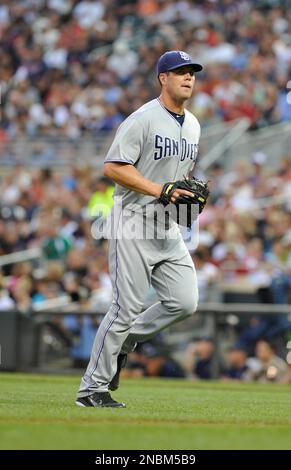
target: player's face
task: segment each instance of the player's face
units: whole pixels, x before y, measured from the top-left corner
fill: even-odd
[[[165,83],[165,88],[171,97],[176,100],[186,100],[192,96],[195,80],[194,72],[193,67],[189,66],[183,66],[177,69],[170,71],[166,74]]]

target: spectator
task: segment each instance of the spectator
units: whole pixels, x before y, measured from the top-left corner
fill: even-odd
[[[144,343],[140,343],[134,352],[129,355],[129,360],[127,366],[127,370],[123,371],[123,375],[128,377],[133,376],[164,377],[171,378],[184,378],[184,372],[180,365],[167,354],[150,342],[146,342]]]
[[[184,370],[189,378],[200,379],[205,379],[203,380],[214,378],[214,345],[212,340],[206,338],[190,343],[187,347],[183,363]]]
[[[58,233],[58,229],[56,225],[52,222],[50,222],[43,227],[44,231],[44,237],[42,245],[44,253],[48,260],[53,260],[62,259],[66,256],[69,251],[71,247],[71,243],[69,239]]]
[[[248,353],[244,348],[239,345],[233,345],[228,349],[227,356],[227,367],[223,370],[222,375],[222,380],[234,380],[249,381],[252,379],[251,370],[247,360]]]
[[[259,369],[254,376],[254,380],[265,383],[266,382],[273,382],[282,383],[285,379],[287,373],[288,367],[286,362],[275,354],[274,350],[270,343],[262,340],[256,344],[256,356],[258,360],[259,364]]]
[[[90,198],[88,204],[88,210],[90,217],[106,217],[112,207],[113,203],[113,196],[114,188],[111,183],[106,177],[102,177],[95,183],[94,188],[95,186],[95,191]]]

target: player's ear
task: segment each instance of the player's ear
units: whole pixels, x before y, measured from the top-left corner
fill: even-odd
[[[160,72],[158,79],[159,77],[159,81],[161,85],[161,86],[165,84],[166,82],[167,72],[162,72],[161,74]]]

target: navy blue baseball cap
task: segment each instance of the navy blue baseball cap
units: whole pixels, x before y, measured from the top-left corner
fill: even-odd
[[[194,62],[190,55],[185,52],[181,51],[170,51],[163,54],[159,59],[157,65],[157,75],[164,72],[170,71],[183,66],[191,65],[196,73],[203,69],[202,65],[198,64],[199,63]]]

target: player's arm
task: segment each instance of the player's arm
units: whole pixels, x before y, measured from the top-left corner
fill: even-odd
[[[156,198],[160,196],[162,189],[162,185],[155,183],[148,179],[144,178],[138,170],[131,164],[117,163],[108,162],[104,164],[104,175],[112,180],[116,183],[126,188],[143,194],[152,196]]]
[[[160,197],[163,185],[154,182],[148,179],[143,177],[141,173],[132,165],[130,164],[111,162],[104,162],[104,175],[112,180],[116,183],[126,188],[143,194],[152,196],[157,199]],[[192,196],[192,194],[185,190],[180,189],[176,189],[171,198],[171,202],[175,202],[176,198],[180,195],[183,194]]]

